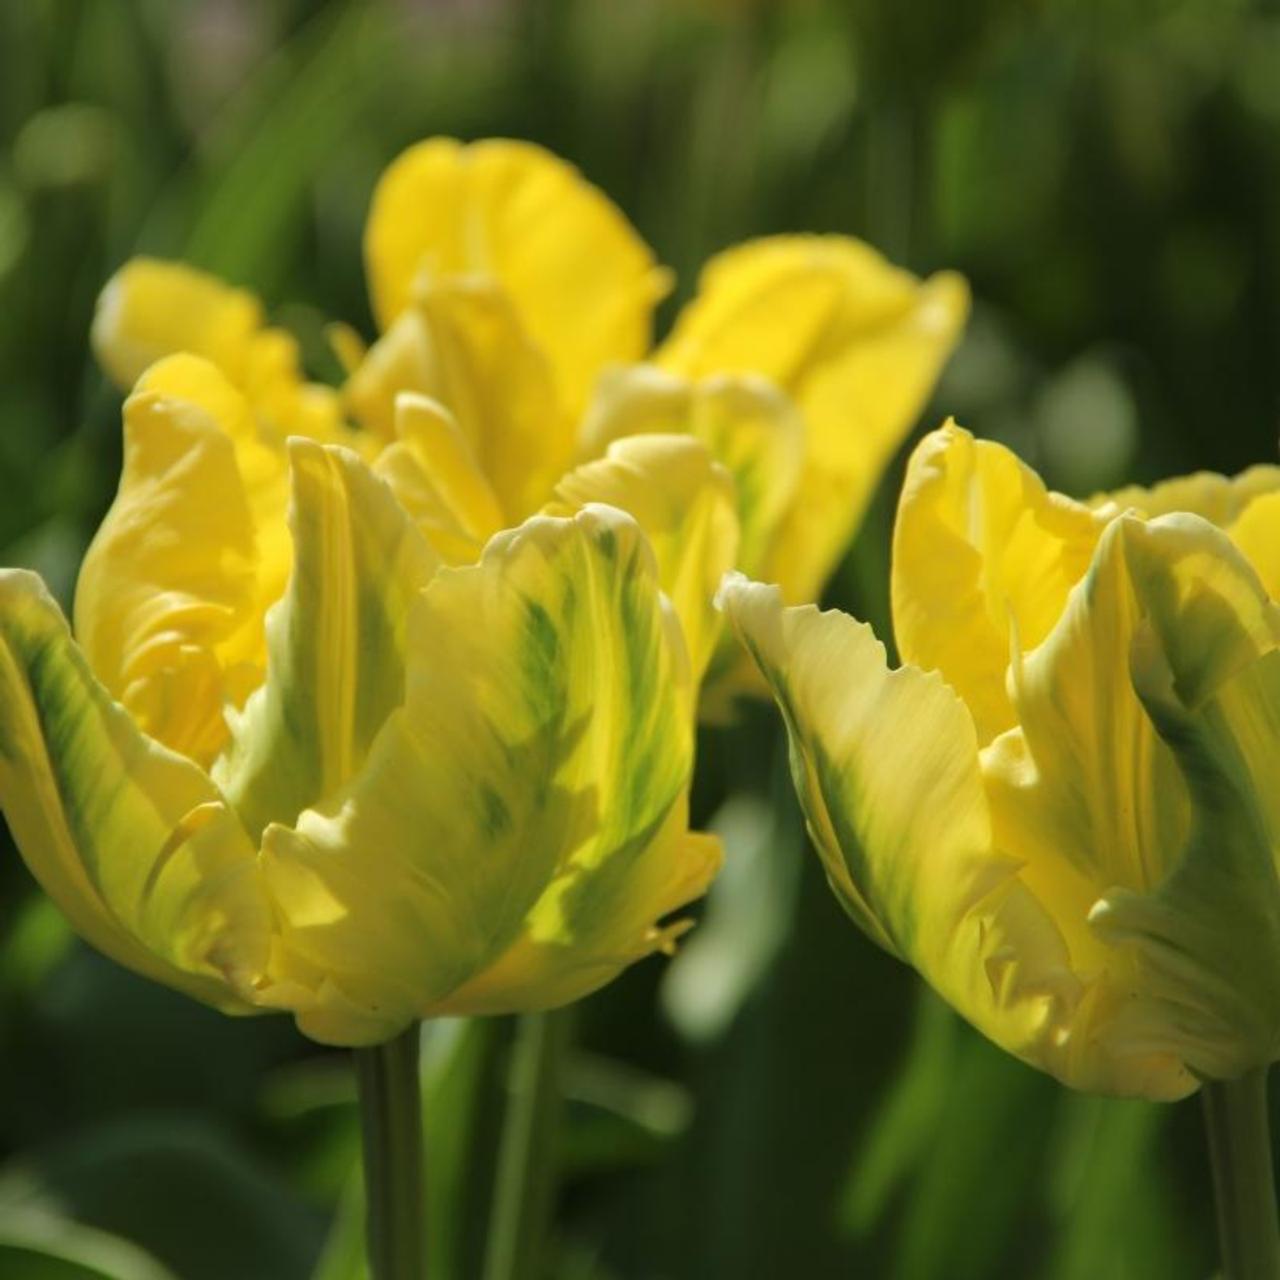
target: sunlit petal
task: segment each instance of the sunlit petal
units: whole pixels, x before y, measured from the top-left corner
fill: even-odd
[[[904,661],[925,669],[938,669],[968,705],[984,743],[1016,722],[1005,679],[1013,641],[1030,650],[1042,641],[1063,610],[1071,586],[1083,576],[1111,511],[1096,513],[1045,488],[1038,476],[1001,445],[975,439],[952,423],[926,437],[912,454],[899,505],[893,543],[892,594],[895,638]]]
[[[437,572],[411,618],[410,663],[405,704],[387,720],[351,785],[288,827],[272,825],[265,834],[263,869],[281,923],[271,980],[310,1036],[341,1043],[376,1040],[434,1009],[464,1011],[457,993],[474,982],[487,1011],[555,1001],[580,992],[572,983],[532,994],[519,975],[510,991],[479,976],[526,935],[577,971],[588,967],[602,983],[643,950],[663,944],[655,919],[636,920],[639,907],[667,909],[680,898],[671,814],[683,804],[692,755],[692,693],[680,629],[659,592],[652,556],[635,523],[612,508],[588,507],[572,519],[537,517],[491,541],[479,565]],[[596,935],[605,920],[614,921],[607,938]]]
[[[266,681],[237,716],[229,752],[217,762],[215,776],[251,833],[260,833],[270,821],[292,823],[301,811],[336,791],[359,770],[379,729],[404,698],[408,616],[411,605],[440,562],[386,486],[350,451],[297,438],[290,443],[293,494],[290,519],[295,551],[289,589],[267,616],[268,664]]]
[[[285,520],[288,477],[283,450],[261,439],[246,400],[211,363],[189,356],[173,356],[150,369],[125,405],[125,458],[119,493],[86,556],[79,579],[75,609],[77,634],[96,673],[110,692],[124,703],[147,733],[202,762],[210,761],[225,740],[224,705],[238,705],[260,681],[265,657],[261,623],[268,605],[282,593],[291,557]]]
[[[628,436],[610,445],[605,457],[577,468],[559,483],[551,513],[571,512],[593,502],[619,507],[637,520],[655,554],[660,585],[671,601],[683,627],[695,681],[701,678],[721,632],[721,619],[712,602],[720,579],[735,563],[738,535],[733,481],[699,440],[679,435]]]
[[[139,257],[128,262],[113,276],[101,293],[91,333],[94,351],[105,370],[122,390],[128,391],[152,364],[168,356],[185,352],[208,360],[247,397],[264,422],[280,431],[337,439],[343,435],[338,395],[329,388],[304,380],[297,340],[283,329],[266,327],[261,304],[254,295],[182,263]]]
[[[666,274],[620,211],[569,164],[525,141],[488,140],[468,145],[436,137],[408,149],[386,169],[375,192],[365,236],[365,253],[375,313],[384,331],[411,305],[422,282],[466,275],[490,280],[510,297],[523,328],[551,362],[558,396],[574,417],[584,408],[600,370],[608,363],[640,359],[649,344],[653,306],[669,287]]]
[[[791,505],[760,576],[780,584],[788,601],[815,599],[858,524],[886,462],[908,433],[957,339],[968,310],[968,289],[959,277],[945,272],[923,282],[891,265],[867,245],[844,237],[782,236],[743,244],[716,257],[704,270],[697,296],[680,316],[671,337],[657,355],[661,365],[686,376],[751,373],[767,377],[796,403],[806,426],[806,459],[800,486],[801,500]]]
[[[965,706],[939,675],[907,667],[891,672],[870,629],[839,613],[820,614],[813,606],[784,609],[779,591],[730,577],[721,593],[726,610],[772,687],[791,738],[793,777],[817,848],[838,899],[871,937],[912,963],[954,1006],[997,1044],[1079,1088],[1152,1097],[1180,1097],[1195,1085],[1175,1056],[1109,1033],[1112,1020],[1130,1009],[1125,988],[1108,986],[1075,953],[1076,937],[1088,933],[1084,912],[1075,918],[1029,878],[1019,849],[1009,849],[994,826],[974,726]]]
[[[145,736],[93,676],[58,609],[34,575],[14,570],[0,571],[0,800],[15,841],[35,876],[81,934],[103,952],[133,970],[231,1012],[248,1011],[243,999],[265,961],[267,918],[253,883],[254,848],[210,780],[197,766]]]

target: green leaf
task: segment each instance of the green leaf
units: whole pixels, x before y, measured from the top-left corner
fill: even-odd
[[[179,1114],[151,1114],[108,1123],[75,1135],[7,1166],[0,1176],[0,1212],[30,1213],[55,1204],[88,1226],[138,1241],[184,1280],[288,1280],[306,1275],[320,1244],[321,1217],[283,1190],[267,1171],[207,1123]]]
[[[927,1160],[935,1129],[943,1112],[955,1062],[960,1026],[958,1018],[930,989],[920,987],[912,1041],[890,1087],[871,1119],[867,1133],[859,1136],[854,1158],[843,1192],[840,1213],[842,1225],[853,1235],[864,1236],[881,1220],[891,1200],[921,1161]]]
[[[41,1210],[7,1208],[0,1211],[0,1275],[20,1277],[24,1280],[177,1280],[176,1276],[136,1246],[126,1241]]]
[[[564,1094],[567,1105],[561,1136],[560,1165],[566,1176],[591,1174],[658,1161],[687,1130],[693,1117],[693,1099],[688,1089],[680,1084],[599,1055],[575,1052],[564,1065]]]

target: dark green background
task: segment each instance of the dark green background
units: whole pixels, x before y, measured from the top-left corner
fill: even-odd
[[[333,375],[320,330],[334,316],[371,331],[358,247],[374,178],[403,145],[431,133],[527,136],[570,158],[622,205],[689,293],[708,253],[751,234],[807,229],[860,233],[915,269],[960,268],[977,297],[969,333],[921,426],[952,412],[973,431],[1005,440],[1071,493],[1201,467],[1230,471],[1276,455],[1280,371],[1280,5],[1242,0],[993,0],[742,3],[468,0],[434,3],[6,1],[0,4],[0,562],[38,567],[64,599],[119,473],[119,400],[89,360],[86,335],[97,289],[137,249],[190,259],[254,288],[304,340],[315,375]],[[894,1280],[1200,1278],[1212,1272],[1214,1251],[1197,1103],[1165,1108],[1073,1096],[982,1043],[844,921],[805,849],[771,710],[703,738],[699,820],[719,815],[733,861],[694,940],[674,967],[648,961],[578,1008],[564,1124],[564,1176],[547,1275],[568,1279],[879,1276]],[[0,1277],[154,1279],[205,1280],[359,1277],[353,1110],[343,1055],[316,1050],[279,1018],[234,1023],[124,973],[74,942],[9,849],[0,868]],[[494,1022],[437,1028],[426,1053],[437,1276],[476,1277],[511,1027]],[[888,526],[899,462],[828,597],[885,627]]]

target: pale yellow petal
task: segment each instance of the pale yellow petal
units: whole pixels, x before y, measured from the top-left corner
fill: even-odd
[[[470,1016],[559,1006],[585,996],[613,979],[621,968],[656,951],[669,954],[692,923],[686,919],[657,923],[703,895],[722,864],[723,850],[717,837],[687,830],[687,799],[682,799],[644,849],[643,858],[622,856],[602,865],[599,872],[557,882],[532,910],[527,927],[511,946],[475,977],[440,1002],[436,1013]]]
[[[1143,614],[1125,555],[1124,520],[1106,530],[1087,574],[1071,592],[1066,608],[1043,643],[1024,654],[1015,654],[1010,681],[1019,727],[994,741],[984,760],[1000,842],[1029,861],[1028,876],[1045,875],[1045,892],[1083,918],[1098,896],[1111,885],[1143,890],[1160,881],[1186,838],[1190,808],[1172,756],[1160,739],[1133,688],[1128,657]]]
[[[213,276],[180,263],[141,257],[130,260],[108,281],[99,298],[92,329],[92,343],[98,360],[120,389],[127,392],[152,364],[179,351],[200,356],[214,363],[233,384],[243,387],[248,375],[248,352],[264,321],[262,306],[252,293],[231,286]]]
[[[37,879],[85,939],[126,967],[232,1013],[249,1011],[245,1002],[265,960],[267,917],[253,880],[255,850],[209,779],[198,767],[145,736],[93,676],[58,609],[34,574],[0,570],[0,802],[18,848]]]
[[[583,410],[599,372],[609,363],[640,359],[650,340],[653,307],[669,286],[651,253],[617,208],[569,164],[530,143],[491,139],[466,146],[448,138],[432,138],[408,149],[385,171],[374,195],[365,236],[365,255],[375,313],[382,328],[387,330],[410,304],[420,283],[464,275],[492,280],[510,297],[522,326],[551,363],[558,396],[574,418]]]
[[[590,969],[597,984],[664,938],[654,919],[636,920],[639,908],[676,905],[670,880],[686,881],[669,846],[671,813],[683,804],[692,760],[691,688],[680,630],[660,594],[651,553],[634,521],[609,508],[587,507],[571,520],[537,517],[491,541],[479,565],[437,572],[411,618],[410,665],[405,705],[388,719],[350,788],[302,815],[295,827],[267,827],[262,867],[282,926],[271,968],[274,997],[293,1006],[306,1033],[336,1043],[372,1042],[442,1007],[464,1013],[456,995],[528,935],[549,975]],[[482,985],[486,1011],[534,1007],[579,991],[558,977],[539,985],[525,969]],[[664,881],[663,893],[650,892],[654,876]]]
[[[900,499],[893,541],[892,596],[895,638],[903,660],[924,669],[937,669],[967,703],[984,743],[1016,722],[1005,681],[1013,640],[1028,650],[1041,643],[1063,610],[1071,586],[1083,576],[1110,513],[1095,512],[1046,489],[1035,473],[1001,445],[977,440],[952,423],[926,437],[912,454]]]
[[[548,509],[553,514],[571,513],[594,501],[620,508],[636,518],[657,558],[659,584],[672,602],[683,628],[695,680],[700,680],[719,639],[722,621],[712,602],[721,578],[735,563],[739,534],[733,481],[699,440],[679,435],[628,436],[610,445],[604,458],[583,465],[563,478],[556,489],[557,502]]]
[[[702,442],[734,479],[741,536],[736,567],[748,573],[756,571],[765,560],[782,519],[797,496],[804,456],[804,424],[794,404],[768,380],[752,374],[718,375],[694,381],[649,363],[615,368],[603,377],[582,428],[579,451],[588,458],[599,456],[611,442],[634,435],[662,433],[689,434]]]
[[[820,614],[813,606],[784,609],[779,591],[734,577],[721,592],[728,615],[771,685],[790,735],[793,777],[816,846],[837,897],[871,937],[911,962],[946,999],[997,1044],[1076,1087],[1153,1097],[1180,1096],[1193,1086],[1177,1062],[1121,1042],[1120,1051],[1100,1033],[1097,977],[1078,965],[1056,904],[1034,890],[993,829],[974,727],[964,705],[936,674],[905,667],[891,672],[870,629],[839,613]],[[1086,931],[1083,916],[1070,933]]]
[[[1160,734],[1175,754],[1190,796],[1193,817],[1189,838],[1165,879],[1146,894],[1116,886],[1095,906],[1090,923],[1113,945],[1135,949],[1148,1013],[1147,1040],[1181,1054],[1198,1076],[1226,1080],[1271,1064],[1280,1054],[1280,792],[1275,785],[1275,763],[1280,747],[1280,613],[1221,535],[1189,516],[1169,516],[1149,527],[1130,528],[1127,549],[1137,588],[1148,607],[1144,626],[1135,638],[1132,660],[1135,685]]]
[[[804,423],[789,398],[765,378],[750,374],[718,375],[694,381],[650,363],[615,368],[603,377],[581,432],[580,452],[593,457],[611,442],[647,432],[690,434],[703,443],[733,478],[739,533],[735,568],[758,573],[772,557],[773,543],[798,494],[804,457]],[[733,720],[737,699],[745,693],[768,696],[755,666],[731,637],[724,633],[707,671],[700,713],[704,720],[723,722]]]
[[[1119,510],[1135,508],[1151,518],[1176,512],[1186,512],[1198,515],[1223,528],[1229,527],[1255,498],[1280,490],[1280,466],[1260,464],[1231,477],[1209,472],[1200,472],[1165,480],[1151,487],[1131,486],[1095,496],[1089,502],[1095,506],[1112,506]]]
[[[1095,562],[1049,639],[1017,668],[1017,701],[1022,727],[995,742],[984,759],[998,840],[1028,859],[1022,876],[1057,905],[1085,911],[1098,941],[1089,959],[1084,940],[1072,940],[1078,955],[1107,972],[1107,987],[1127,992],[1100,1030],[1112,1043],[1178,1059],[1192,1076],[1223,1078],[1271,1060],[1280,1045],[1280,893],[1274,858],[1280,843],[1280,801],[1270,780],[1280,742],[1280,614],[1227,538],[1200,517],[1179,514],[1148,524],[1130,515],[1117,520],[1103,537]]]
[[[292,823],[300,813],[345,785],[362,766],[373,741],[388,716],[404,702],[408,612],[440,562],[387,487],[350,451],[297,438],[290,443],[293,494],[290,517],[295,552],[289,589],[268,615],[266,623],[269,656],[266,681],[235,718],[230,748],[218,762],[213,774],[249,831],[257,836],[269,822]]]

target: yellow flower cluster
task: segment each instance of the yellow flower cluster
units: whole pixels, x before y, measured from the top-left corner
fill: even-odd
[[[571,167],[528,143],[429,140],[389,167],[374,195],[364,246],[378,336],[367,348],[349,327],[333,330],[348,376],[340,389],[305,381],[296,344],[248,293],[180,264],[135,259],[103,291],[92,335],[100,362],[125,391],[125,458],[119,493],[82,566],[71,629],[36,577],[0,572],[0,802],[31,870],[88,940],[126,966],[232,1012],[287,1009],[307,1034],[333,1044],[374,1044],[422,1016],[545,1008],[581,996],[680,933],[667,917],[704,890],[721,857],[716,840],[687,829],[696,707],[724,715],[755,672],[722,637],[713,591],[731,567],[781,582],[790,601],[815,597],[850,537],[881,469],[909,428],[963,324],[968,294],[953,274],[921,282],[845,237],[782,237],[739,246],[712,261],[668,341],[650,352],[651,315],[669,280],[625,218]]]

